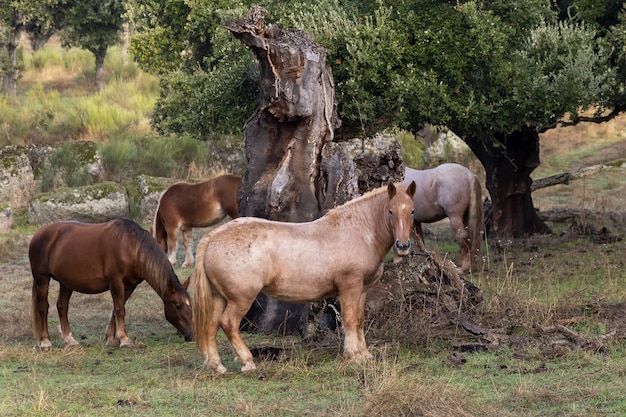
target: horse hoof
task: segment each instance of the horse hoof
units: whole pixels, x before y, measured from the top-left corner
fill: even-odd
[[[47,352],[51,351],[52,347],[51,343],[49,342],[42,342],[41,344],[40,342],[39,349],[43,352]]]
[[[252,362],[251,362],[242,366],[241,369],[242,372],[248,372],[256,369],[256,365]]]
[[[213,371],[218,374],[223,375],[227,373],[227,369],[225,368],[221,362],[219,363],[215,364],[209,364],[207,363],[206,365],[208,369]]]

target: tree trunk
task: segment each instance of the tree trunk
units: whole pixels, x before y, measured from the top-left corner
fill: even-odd
[[[105,87],[104,66],[104,62],[106,54],[106,47],[103,52],[99,50],[94,53],[95,57],[96,82],[96,84],[99,92],[104,91]]]
[[[125,22],[122,24],[121,39],[121,57],[123,65],[127,65],[129,60],[129,54],[131,34],[130,22]]]
[[[326,49],[312,42],[306,33],[291,29],[286,32],[275,26],[265,28],[263,8],[254,6],[247,18],[227,23],[226,28],[253,51],[260,64],[259,105],[244,127],[245,148],[248,165],[238,195],[239,211],[242,216],[252,216],[287,222],[302,222],[314,220],[338,202],[344,201],[342,188],[346,182],[341,180],[346,168],[342,155],[331,148],[335,128],[339,123],[336,112],[332,74],[326,63]],[[279,330],[283,333],[300,332],[309,312],[308,305],[282,303],[262,294],[247,314],[243,329],[267,332]]]
[[[16,88],[18,76],[17,61],[17,56],[16,51],[19,44],[24,23],[23,20],[23,13],[15,10],[13,24],[7,43],[4,45],[7,51],[9,66],[2,80],[2,92],[8,96],[16,96]]]
[[[486,185],[491,197],[491,209],[485,216],[487,233],[493,238],[514,238],[537,234],[550,233],[550,229],[539,217],[532,202],[531,191],[532,180],[529,175],[539,166],[539,138],[537,130],[532,127],[524,127],[519,130],[506,135],[496,135],[483,138],[475,137],[465,137],[465,141],[480,161],[485,169],[486,175]]]

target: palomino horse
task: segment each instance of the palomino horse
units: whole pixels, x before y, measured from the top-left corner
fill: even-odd
[[[153,228],[151,230],[158,243],[168,255],[169,260],[172,265],[176,264],[177,237],[178,231],[182,231],[185,250],[185,260],[182,267],[192,266],[195,260],[192,251],[192,228],[208,227],[218,223],[227,216],[234,219],[239,216],[236,194],[242,180],[240,176],[226,174],[216,177],[207,181],[195,184],[185,183],[177,183],[172,185],[161,195],[155,216]]]
[[[79,345],[72,335],[68,320],[68,304],[73,291],[89,294],[95,294],[110,291],[114,306],[106,331],[106,340],[108,345],[132,346],[125,329],[125,304],[139,283],[145,280],[160,296],[164,304],[165,317],[184,337],[186,341],[192,340],[193,333],[191,300],[185,288],[179,281],[165,254],[147,231],[131,220],[117,219],[106,223],[88,224],[71,221],[53,223],[41,228],[34,234],[29,247],[29,256],[33,278],[32,297],[32,306],[34,334],[41,350],[49,350],[51,345],[48,329],[48,294],[50,277],[59,282],[60,288],[57,304],[61,331],[65,346]]]
[[[414,181],[417,187],[414,199],[415,208],[414,219],[414,237],[419,248],[425,250],[423,233],[421,223],[432,223],[448,217],[452,231],[460,248],[461,266],[461,271],[477,270],[481,263],[480,249],[482,244],[483,216],[481,187],[477,176],[464,166],[447,162],[433,169],[419,170],[406,167],[403,184],[408,184]]]
[[[386,187],[375,190],[330,211],[316,221],[301,223],[287,223],[249,217],[241,217],[223,225],[204,236],[198,245],[196,266],[193,274],[194,294],[193,308],[195,337],[208,368],[221,373],[226,372],[219,355],[216,338],[219,327],[223,329],[234,350],[242,371],[256,369],[252,355],[239,333],[240,322],[260,292],[287,302],[301,303],[339,296],[345,333],[344,354],[348,360],[364,360],[371,357],[366,346],[364,334],[364,309],[367,290],[382,277],[385,256],[393,245],[397,257],[409,254],[415,184],[411,184],[406,191],[398,184],[391,183]]]

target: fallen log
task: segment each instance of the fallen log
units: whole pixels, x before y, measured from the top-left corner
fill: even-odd
[[[567,172],[536,180],[533,180],[531,187],[531,192],[542,188],[562,184],[569,184],[570,181],[590,176],[611,168],[612,164],[602,164],[586,167],[573,172]]]

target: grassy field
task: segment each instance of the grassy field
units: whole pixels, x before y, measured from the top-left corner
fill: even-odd
[[[611,228],[604,234],[579,235],[565,224],[552,224],[555,234],[488,245],[486,269],[467,278],[482,290],[483,300],[472,312],[473,323],[490,333],[483,336],[446,321],[400,299],[388,300],[388,319],[368,315],[366,338],[375,359],[362,365],[346,363],[340,358],[341,334],[330,332],[315,340],[304,341],[297,337],[243,334],[250,347],[261,353],[273,347],[278,356],[257,357],[258,371],[241,374],[226,340],[220,333],[220,351],[229,373],[219,377],[206,370],[194,343],[185,343],[164,319],[161,301],[151,288],[143,283],[127,304],[127,329],[136,346],[124,349],[105,347],[104,330],[112,307],[109,294],[95,295],[74,294],[70,304],[70,323],[81,348],[63,349],[55,306],[58,284],[51,285],[49,318],[53,349],[45,354],[36,348],[30,322],[31,279],[27,251],[33,227],[20,225],[9,234],[0,235],[0,416],[329,416],[589,416],[626,415],[626,276],[624,228]],[[76,63],[77,71],[59,71],[52,58],[45,58],[25,73],[18,102],[36,109],[33,125],[27,128],[38,135],[25,134],[26,143],[55,143],[57,126],[76,126],[76,137],[112,140],[124,125],[139,133],[144,132],[156,84],[152,78],[136,75],[149,93],[140,116],[107,125],[111,130],[89,129],[87,123],[51,118],[39,105],[59,106],[58,90],[78,97],[85,93],[88,70]],[[533,176],[538,178],[626,156],[625,118],[599,127],[582,127],[558,130],[542,137],[542,165]],[[586,208],[608,212],[623,209],[624,168],[618,168],[569,184],[541,190],[533,195],[536,206],[542,210],[565,207]],[[432,250],[455,261],[458,253],[443,222],[427,227],[427,246]],[[16,122],[1,139],[12,143],[18,141],[20,124]],[[5,114],[5,127],[12,123],[7,117],[19,117],[19,109]],[[191,269],[176,269],[181,281],[191,273]],[[372,289],[372,296],[385,296],[383,285]],[[66,62],[80,62],[84,59],[65,56]],[[48,134],[40,130],[47,125],[55,128]],[[43,99],[28,101],[23,97],[35,95]],[[124,76],[110,78],[115,89],[115,80],[128,79]],[[113,99],[120,93],[113,90],[106,96]],[[386,284],[395,278],[386,276]]]

